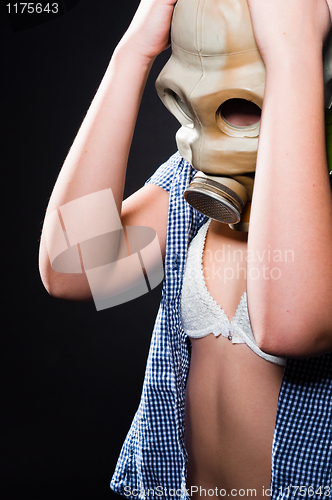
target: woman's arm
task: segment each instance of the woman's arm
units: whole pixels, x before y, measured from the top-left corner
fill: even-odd
[[[291,357],[316,355],[332,350],[332,311],[331,302],[332,280],[332,201],[327,169],[324,132],[323,95],[322,45],[330,27],[330,13],[326,0],[248,0],[256,39],[266,66],[267,76],[261,124],[248,245],[248,249],[255,257],[255,261],[248,263],[248,302],[251,322],[256,339],[261,348],[269,353]],[[260,267],[275,268],[273,278],[267,273],[259,279],[251,269],[259,263]]]
[[[45,243],[46,230],[51,238],[55,230],[52,224],[52,218],[46,217],[60,207],[69,202],[89,194],[111,188],[118,211],[121,211],[127,161],[134,129],[143,91],[149,71],[156,56],[169,45],[169,30],[175,0],[142,0],[131,24],[115,51],[103,79],[65,161],[56,183],[48,206],[43,229],[40,251],[40,271],[44,285],[51,294],[63,298],[78,300],[84,300],[92,298],[85,274],[67,274],[54,271],[51,267]],[[165,246],[168,200],[167,193],[156,186],[146,186],[124,204],[122,212],[123,223],[129,225],[147,225],[157,230],[161,247]]]

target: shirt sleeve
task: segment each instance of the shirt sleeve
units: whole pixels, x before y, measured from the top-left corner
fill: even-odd
[[[169,193],[171,188],[172,183],[174,179],[175,174],[181,163],[184,161],[178,152],[173,155],[163,164],[159,167],[151,177],[147,180],[145,184],[154,184],[164,189]]]

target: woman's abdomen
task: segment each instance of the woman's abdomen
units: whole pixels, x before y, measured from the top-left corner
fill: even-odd
[[[219,497],[228,496],[232,498],[269,498],[270,480],[272,444],[279,392],[284,369],[265,360],[257,355],[245,344],[233,344],[227,339],[221,336],[208,335],[207,337],[192,340],[192,354],[186,393],[186,446],[188,454],[188,487],[194,493],[191,498],[201,498],[208,495],[208,490],[213,488]]]

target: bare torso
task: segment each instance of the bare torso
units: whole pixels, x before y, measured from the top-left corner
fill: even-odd
[[[188,488],[193,487],[192,499],[208,497],[208,490],[218,490],[218,497],[229,496],[236,498],[269,498],[270,477],[272,444],[278,397],[284,369],[265,360],[256,354],[245,344],[232,344],[226,337],[210,335],[200,339],[192,339],[192,354],[186,393],[186,446],[188,453]],[[210,294],[223,308],[229,319],[233,317],[246,286],[245,272],[236,272],[240,267],[245,268],[246,234],[234,232],[225,225],[212,221],[208,230],[203,260],[205,281]],[[221,261],[216,250],[223,248],[228,259]],[[225,276],[232,276],[231,268],[234,272],[234,278],[225,280]]]

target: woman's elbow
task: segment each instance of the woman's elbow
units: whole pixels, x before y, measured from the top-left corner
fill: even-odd
[[[45,288],[50,295],[55,298],[72,301],[92,301],[92,296],[88,281],[85,273],[77,274],[66,274],[55,271],[51,268],[46,270],[40,267],[40,274],[42,282]]]
[[[39,271],[42,283],[49,294],[53,297],[65,300],[78,301],[87,301],[92,300],[91,290],[85,273],[65,273],[56,271],[52,268],[44,240],[42,237],[41,242],[39,256]]]
[[[270,318],[266,317],[263,322],[257,322],[253,328],[254,335],[258,346],[262,351],[272,355],[290,358],[301,358],[318,356],[332,351],[332,319],[326,322],[318,321],[314,322],[291,321],[287,318]]]

